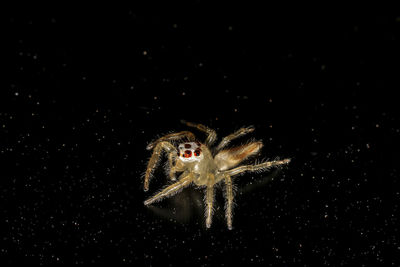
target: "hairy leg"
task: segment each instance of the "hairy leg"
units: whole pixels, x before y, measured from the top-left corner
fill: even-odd
[[[206,227],[209,228],[210,228],[212,221],[213,210],[214,194],[214,175],[210,174],[208,180],[206,191]]]
[[[277,166],[283,165],[284,164],[288,164],[290,161],[290,159],[286,159],[282,160],[277,160],[265,162],[255,165],[245,165],[229,170],[223,172],[223,174],[233,176],[241,173],[247,171],[254,172],[267,170],[272,167]]]
[[[170,153],[177,153],[176,149],[171,143],[164,141],[158,143],[154,149],[151,157],[148,163],[147,168],[145,174],[144,185],[144,189],[146,192],[149,188],[149,182],[153,171],[157,165],[158,162],[163,151],[164,150]]]
[[[193,178],[193,174],[189,174],[185,173],[181,176],[185,176],[177,182],[164,188],[163,190],[152,197],[148,199],[144,202],[144,205],[149,205],[166,197],[169,197],[175,194],[185,187],[189,185],[192,182]]]
[[[232,180],[230,176],[229,175],[225,175],[226,194],[226,207],[225,214],[227,221],[227,225],[229,230],[232,230],[232,218],[233,200],[233,189]]]
[[[205,144],[209,146],[213,144],[216,140],[217,136],[215,130],[209,128],[201,124],[194,123],[188,122],[184,120],[181,120],[181,124],[182,123],[190,127],[192,127],[196,128],[201,131],[205,132],[208,135],[205,141]]]
[[[233,133],[223,138],[221,142],[219,144],[216,149],[216,151],[218,151],[225,147],[227,145],[233,140],[246,134],[250,133],[254,131],[254,127],[252,126],[248,126],[250,127],[244,127]]]
[[[176,157],[176,153],[174,152],[170,152],[168,156],[169,160],[169,176],[172,181],[175,181],[176,179],[175,173],[178,172],[183,171],[184,169],[184,164],[180,161],[174,161]]]
[[[191,141],[194,141],[195,139],[195,135],[192,133],[188,131],[181,131],[183,132],[173,133],[169,134],[162,137],[152,142],[148,145],[147,145],[146,149],[149,150],[153,149],[158,143],[165,141],[179,140],[180,139],[186,138]]]

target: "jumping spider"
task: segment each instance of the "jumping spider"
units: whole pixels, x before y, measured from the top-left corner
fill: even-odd
[[[193,133],[186,131],[168,134],[147,145],[147,150],[154,150],[150,159],[145,173],[144,184],[144,190],[148,191],[150,179],[164,149],[168,154],[168,160],[169,176],[172,181],[176,181],[176,173],[181,173],[178,179],[178,181],[166,187],[161,191],[145,201],[144,204],[149,205],[166,197],[172,196],[177,193],[182,189],[192,183],[206,188],[205,200],[206,208],[206,227],[210,228],[212,219],[214,194],[214,186],[218,183],[223,180],[226,188],[226,215],[228,229],[232,229],[233,188],[231,177],[247,171],[254,172],[266,171],[271,167],[289,163],[290,159],[267,161],[259,164],[236,166],[244,160],[257,153],[261,149],[263,145],[261,141],[253,141],[243,145],[222,150],[225,147],[234,139],[254,131],[254,127],[245,127],[223,138],[221,142],[216,147],[212,147],[215,141],[217,136],[215,131],[203,125],[184,121],[181,122],[188,126],[196,128],[206,133],[207,137],[204,143],[197,141]],[[169,141],[174,141],[186,138],[189,142],[179,144],[178,149]]]

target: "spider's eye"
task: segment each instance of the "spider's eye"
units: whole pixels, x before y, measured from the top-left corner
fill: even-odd
[[[182,155],[186,158],[188,158],[192,156],[192,152],[189,150],[185,150],[184,155]]]
[[[187,148],[191,148],[191,144],[186,143],[185,145],[184,143],[184,147]]]
[[[201,151],[202,150],[198,149],[194,151],[194,154],[196,157],[200,156],[201,152]]]

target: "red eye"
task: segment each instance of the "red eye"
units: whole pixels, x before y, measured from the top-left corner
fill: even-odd
[[[188,158],[192,156],[192,152],[189,150],[185,150],[184,155],[185,158]]]
[[[201,152],[201,151],[202,150],[198,149],[194,151],[194,155],[196,156],[200,156]]]

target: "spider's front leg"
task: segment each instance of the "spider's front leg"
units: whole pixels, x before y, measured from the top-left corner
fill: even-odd
[[[149,182],[153,171],[157,165],[163,150],[167,151],[171,156],[171,152],[176,154],[177,152],[176,148],[170,143],[165,141],[163,141],[158,143],[155,147],[151,157],[148,163],[147,168],[145,174],[144,185],[144,189],[146,192],[149,188]]]
[[[205,132],[208,135],[205,141],[205,144],[209,146],[211,146],[216,140],[217,136],[216,131],[205,126],[201,124],[196,123],[188,122],[184,120],[181,120],[181,124],[182,123],[190,127],[192,127],[196,128],[201,131]]]
[[[176,133],[172,133],[164,136],[156,140],[147,145],[146,149],[149,150],[153,149],[158,143],[165,141],[179,140],[180,139],[186,138],[190,141],[194,141],[195,139],[195,135],[192,133],[188,131],[183,131]]]
[[[189,185],[192,182],[194,175],[193,173],[189,173],[189,174],[186,172],[181,175],[182,178],[177,182],[169,186],[168,186],[160,192],[155,195],[144,202],[145,205],[149,205],[153,203],[162,199],[162,198],[171,196],[175,194],[185,187]]]

